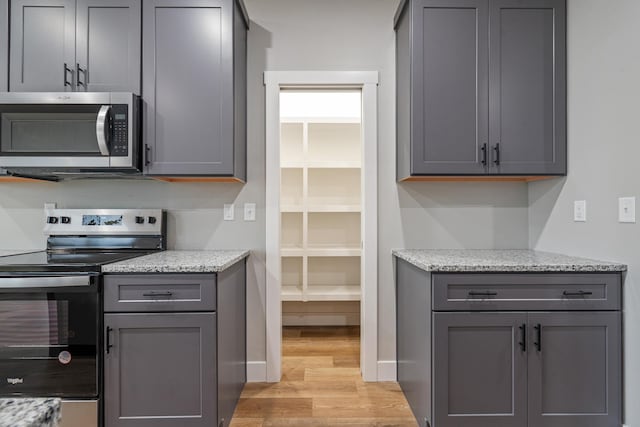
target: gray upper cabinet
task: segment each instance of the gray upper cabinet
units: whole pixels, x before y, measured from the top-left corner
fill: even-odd
[[[217,425],[217,397],[215,360],[216,356],[216,313],[136,313],[132,314],[105,314],[105,325],[109,328],[106,333],[105,376],[105,427],[208,427]]]
[[[566,174],[566,82],[565,4],[563,0],[490,0],[490,48],[490,122],[489,139],[491,146],[490,174]]]
[[[17,0],[11,0],[10,60],[10,91],[126,91],[140,93],[140,42],[141,20],[140,0]]]
[[[141,34],[141,0],[77,0],[76,37],[76,90],[97,91],[125,91],[140,94]]]
[[[529,313],[528,321],[531,326],[534,347],[529,354],[528,398],[529,402],[529,426],[542,427],[586,427],[619,426],[621,417],[622,386],[621,381],[621,312],[578,312],[572,313]]]
[[[143,4],[143,88],[146,154],[145,171],[148,175],[189,176],[221,176],[234,177],[244,180],[246,176],[246,36],[248,21],[241,2],[234,0],[148,0]]]
[[[565,0],[406,0],[400,4],[395,20],[396,40],[397,102],[397,180],[403,180],[422,175],[560,175],[566,173]]]
[[[0,92],[8,90],[8,59],[9,43],[8,39],[9,35],[7,31],[0,31]],[[0,28],[9,28],[9,11],[8,0],[0,0]]]
[[[74,87],[75,49],[75,0],[12,0],[10,12],[10,91],[53,91],[57,92],[72,91]]]

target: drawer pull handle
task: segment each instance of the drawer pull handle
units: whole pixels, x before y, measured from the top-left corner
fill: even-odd
[[[537,324],[534,328],[536,331],[536,340],[534,343],[535,346],[537,351],[540,352],[541,352],[541,324]]]
[[[150,292],[148,293],[143,293],[143,296],[148,297],[170,297],[174,294],[171,292]]]
[[[481,296],[482,297],[497,296],[498,294],[497,292],[491,291],[485,291],[481,292],[477,291],[470,291],[469,290],[468,295],[472,297],[477,297]]]
[[[522,324],[519,328],[521,332],[521,341],[519,342],[522,352],[526,352],[527,344],[527,337],[526,324]]]
[[[565,296],[586,296],[593,295],[593,292],[589,291],[585,291],[579,290],[581,291],[564,291],[563,294]]]

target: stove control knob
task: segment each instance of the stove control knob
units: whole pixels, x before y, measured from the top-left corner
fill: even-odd
[[[70,224],[71,222],[71,218],[66,216],[62,216],[60,219],[62,224]]]
[[[157,220],[156,217],[152,216],[149,216],[148,219],[148,223],[151,224],[155,224]]]
[[[140,216],[136,216],[135,219],[135,223],[138,224],[144,224],[144,217]]]
[[[57,217],[53,217],[49,216],[51,217],[47,217],[47,223],[50,224],[57,224],[59,220],[59,218]]]

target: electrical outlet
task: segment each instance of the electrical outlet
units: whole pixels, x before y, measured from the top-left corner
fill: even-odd
[[[574,202],[574,221],[577,222],[586,222],[586,201],[584,200],[577,200],[575,201]]]
[[[232,204],[224,204],[223,216],[225,221],[233,221],[234,219],[234,205]]]
[[[636,204],[635,197],[623,197],[619,199],[619,222],[624,223],[636,223],[635,212],[635,206]]]
[[[244,220],[247,221],[255,221],[256,219],[256,204],[254,203],[245,203],[244,206]]]

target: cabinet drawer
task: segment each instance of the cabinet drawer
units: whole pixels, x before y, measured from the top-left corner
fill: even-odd
[[[519,274],[507,273],[501,274],[466,273],[462,274],[432,274],[433,309],[444,311],[545,310],[619,310],[621,306],[621,276],[616,273],[591,273],[583,274],[533,273]]]
[[[146,275],[106,275],[104,282],[104,312],[154,312],[177,311],[214,311],[216,307],[216,274],[190,274],[168,275],[164,274]]]

